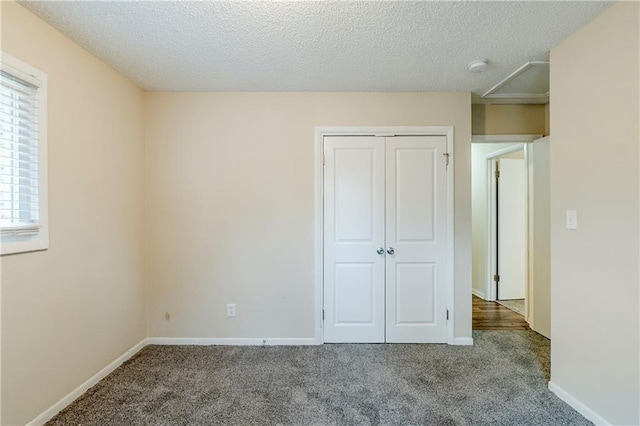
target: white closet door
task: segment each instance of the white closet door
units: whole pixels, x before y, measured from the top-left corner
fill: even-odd
[[[404,136],[386,139],[386,248],[394,253],[386,255],[386,342],[446,343],[447,328],[446,317],[447,194],[445,153],[446,149],[446,136]]]
[[[324,175],[324,336],[325,342],[385,342],[384,317],[385,313],[384,286],[385,255],[377,253],[377,248],[384,246],[384,138],[357,136],[343,137],[324,137],[325,164]]]

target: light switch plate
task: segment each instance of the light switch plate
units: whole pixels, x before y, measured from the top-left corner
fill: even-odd
[[[235,318],[236,316],[236,304],[232,303],[228,303],[230,304],[227,304],[227,317],[231,318]]]
[[[566,210],[566,229],[571,230],[576,230],[577,228],[577,211],[575,210]]]

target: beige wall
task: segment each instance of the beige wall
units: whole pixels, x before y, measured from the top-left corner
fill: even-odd
[[[502,105],[476,104],[472,106],[472,134],[476,135],[497,134],[545,134],[545,105]]]
[[[315,126],[455,126],[455,189],[456,337],[471,337],[471,251],[470,160],[471,114],[469,93],[222,93],[180,94],[158,93],[146,95],[146,123],[149,201],[149,279],[148,336],[175,337],[222,337],[313,338],[314,330],[314,132]],[[237,318],[226,319],[225,307],[228,302],[237,303]],[[165,319],[165,312],[170,312],[170,322]]]
[[[529,218],[530,230],[530,262],[529,277],[530,281],[529,322],[532,329],[548,338],[551,337],[550,261],[550,142],[550,138],[545,138],[535,141],[529,148],[529,185],[530,190],[529,197],[531,214]]]
[[[551,381],[611,424],[639,424],[640,379],[639,374],[639,141],[639,4],[635,2],[619,2],[568,38],[551,52],[551,126],[553,133],[551,148],[551,232],[552,346]],[[578,230],[571,231],[564,229],[564,214],[570,208],[578,211]]]
[[[143,93],[131,83],[16,3],[2,1],[2,50],[48,74],[49,215],[50,223],[50,247],[48,251],[2,257],[2,424],[15,425],[27,423],[145,337],[144,238],[144,194]]]

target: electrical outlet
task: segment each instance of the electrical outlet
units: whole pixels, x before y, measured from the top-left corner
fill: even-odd
[[[232,303],[228,304],[227,305],[227,317],[232,318],[236,317],[236,305]]]

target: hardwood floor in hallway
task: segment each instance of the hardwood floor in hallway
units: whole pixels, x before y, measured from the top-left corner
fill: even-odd
[[[486,301],[474,295],[472,297],[472,330],[528,330],[529,327],[523,316],[495,302],[490,301]]]

